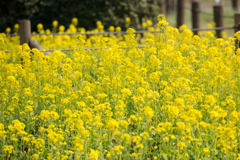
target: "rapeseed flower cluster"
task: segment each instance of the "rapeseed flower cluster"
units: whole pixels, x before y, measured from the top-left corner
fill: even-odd
[[[83,33],[87,33],[108,32],[106,31],[112,32],[116,31],[118,32],[123,29],[119,26],[111,26],[107,29],[105,29],[101,21],[96,21],[96,28],[92,30],[87,30],[84,28],[78,26],[78,20],[75,16],[68,28],[62,25],[61,26],[57,20],[52,21],[52,29],[45,29],[43,24],[39,23],[36,27],[38,33],[48,33],[46,34],[55,33],[74,33],[78,32]],[[80,44],[78,40],[80,35],[41,35],[43,36],[36,35],[32,35],[31,38],[35,40],[39,43],[46,49],[77,49]],[[121,43],[120,47],[125,47],[124,39],[128,39],[124,35],[120,34],[115,35],[111,34],[109,35],[92,35],[90,36],[82,35],[82,38],[85,42],[85,47],[88,48],[111,47],[115,45],[119,45]],[[15,50],[20,42],[19,36],[9,37],[5,38],[6,43],[5,46],[2,46],[2,50]],[[151,30],[149,31],[160,30],[157,26],[154,28],[151,20],[146,20],[142,26],[144,30]],[[130,28],[131,20],[128,16],[125,20],[125,24],[126,28]],[[19,25],[15,23],[13,30],[13,34],[17,34],[19,29]],[[143,40],[141,35],[137,33],[137,40],[142,42]],[[7,27],[5,33],[11,33],[11,28]],[[3,41],[3,37],[6,35],[0,35],[0,41]],[[143,37],[147,36],[145,33]],[[32,33],[36,33],[34,30]]]
[[[163,14],[159,18],[159,30],[166,30],[157,34],[146,34],[143,41],[145,48],[136,48],[139,43],[133,29],[128,29],[127,34],[120,41],[113,37],[93,36],[88,39],[86,36],[76,36],[74,44],[67,36],[67,44],[76,49],[66,55],[60,51],[54,51],[48,56],[36,49],[31,49],[25,44],[21,46],[17,45],[17,39],[9,39],[2,33],[0,37],[0,159],[13,159],[17,157],[21,159],[156,159],[239,159],[240,115],[240,67],[239,48],[235,48],[235,39],[231,37],[227,39],[217,39],[212,32],[204,33],[200,36],[194,35],[190,30],[186,29],[180,34],[177,29],[168,26]],[[53,41],[59,41],[58,36],[49,38],[42,45],[56,47]],[[83,50],[88,46],[100,47],[98,50]],[[5,53],[6,46],[11,48],[11,53]],[[98,22],[99,31],[104,28],[100,22]],[[74,18],[72,28],[79,22]],[[58,22],[54,21],[53,28],[58,27]],[[39,24],[39,30],[44,33],[43,28]],[[113,46],[105,50],[104,46]],[[45,39],[40,36],[35,39]],[[129,48],[120,48],[124,46],[129,46]],[[145,22],[150,26],[151,22]],[[65,31],[62,26],[61,31]],[[114,30],[113,26],[109,30]]]

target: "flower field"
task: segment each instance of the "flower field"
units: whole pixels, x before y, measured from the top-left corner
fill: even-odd
[[[43,43],[44,48],[73,48],[71,52],[65,53],[58,51],[51,52],[50,56],[45,56],[42,51],[35,49],[30,50],[27,44],[19,46],[19,37],[8,37],[0,34],[0,159],[31,159],[36,160],[51,159],[91,159],[95,160],[112,159],[132,160],[155,159],[206,159],[224,159],[235,160],[240,159],[240,80],[240,49],[235,49],[235,39],[231,37],[224,39],[217,39],[212,32],[206,32],[200,36],[194,35],[188,28],[179,34],[178,29],[167,26],[164,16],[160,15],[158,24],[159,30],[165,29],[165,33],[152,34],[148,33],[141,38],[135,35],[133,29],[129,28],[125,36],[115,35],[106,36],[102,35],[88,37],[80,35],[74,36],[32,36]],[[95,50],[84,50],[89,47],[99,48]],[[240,31],[235,36],[240,39]],[[144,44],[144,49],[136,46]],[[3,51],[11,49],[8,54]],[[108,49],[103,47],[113,47]]]

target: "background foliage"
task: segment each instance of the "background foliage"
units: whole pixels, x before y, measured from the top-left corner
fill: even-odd
[[[124,23],[126,17],[131,17],[131,27],[136,29],[140,29],[140,23],[146,19],[149,19],[156,22],[156,16],[160,13],[160,9],[158,5],[158,0],[95,0],[57,0],[6,0],[8,1],[2,0],[4,1],[0,1],[0,32],[4,32],[7,27],[12,27],[21,19],[30,19],[31,21],[33,31],[36,31],[36,27],[38,23],[42,23],[45,29],[52,29],[52,20],[58,20],[60,25],[65,25],[63,26],[68,27],[73,17],[77,17],[79,21],[78,27],[84,27],[88,30],[95,28],[96,24],[98,20],[102,21],[103,25],[107,27],[111,25],[117,26],[121,26],[124,31],[125,27]]]

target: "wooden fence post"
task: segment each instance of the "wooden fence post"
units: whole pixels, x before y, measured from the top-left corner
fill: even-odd
[[[31,25],[30,20],[20,20],[19,23],[19,29],[20,41],[20,45],[24,45],[22,44],[27,43],[31,49],[33,48],[37,48],[38,50],[43,49],[45,49],[42,46],[32,39],[31,38]],[[50,55],[50,53],[48,52],[44,52],[45,55]]]
[[[192,1],[192,28],[200,28],[200,3],[197,1]],[[194,31],[194,35],[197,35],[198,33],[198,31]]]
[[[235,28],[234,29],[234,33],[238,32],[239,30],[240,32],[240,13],[235,13],[234,16],[234,24]],[[239,46],[239,42],[236,38],[235,43],[235,55],[236,53],[236,52]]]
[[[185,7],[184,9],[185,1],[186,0],[178,0],[177,3],[177,28],[178,28],[182,25],[184,24],[185,20],[185,12],[184,11]]]
[[[238,25],[240,22],[240,13],[235,13],[234,16],[234,25]],[[234,29],[234,33],[235,33],[239,30],[238,29],[236,26]]]
[[[232,0],[232,7],[236,12],[238,9],[238,0]]]
[[[161,15],[162,14],[166,15],[166,5],[165,0],[159,0],[159,6],[161,11]]]
[[[236,52],[240,45],[240,43],[238,39],[236,39],[235,42],[235,53],[237,56],[237,52]],[[237,28],[234,28],[238,30],[235,32],[235,33],[239,31],[240,31],[240,22],[238,25],[237,23]],[[236,37],[235,36],[235,38],[236,38]]]
[[[36,41],[31,38],[30,41],[30,47],[31,49],[36,48],[39,50],[41,50],[41,49],[45,50],[45,48],[44,48]],[[44,55],[50,55],[50,53],[48,52],[44,52]]]
[[[24,45],[22,44],[26,43],[30,46],[31,30],[31,25],[30,20],[20,20],[19,23],[19,29],[20,41],[20,45]]]
[[[213,5],[214,13],[214,21],[216,25],[216,27],[222,27],[224,26],[223,17],[223,6],[221,5],[215,5],[214,7]],[[223,31],[222,29],[220,30],[216,30],[216,35],[218,38],[222,38],[221,33]]]

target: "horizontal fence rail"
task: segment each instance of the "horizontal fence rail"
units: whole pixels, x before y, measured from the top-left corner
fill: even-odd
[[[222,27],[208,28],[198,29],[200,28],[190,29],[188,30],[195,31],[204,31],[219,30],[230,29],[234,29],[238,28],[238,25],[235,25],[231,27]],[[64,33],[60,34],[58,33],[50,34],[37,34],[38,35],[80,35],[88,35],[90,34],[88,33],[83,33],[77,32],[79,33]],[[42,49],[44,53],[48,52],[61,51],[75,51],[72,49],[47,49],[39,48],[39,50]],[[121,32],[103,32],[93,33],[89,35],[93,35],[98,34],[100,35],[107,34],[127,34],[126,30]],[[144,33],[160,33],[160,31],[136,31],[135,34]],[[101,48],[99,48],[84,48],[84,50],[97,50]],[[136,48],[145,48],[145,46],[136,46]],[[119,48],[123,49],[127,49],[130,47],[119,47]],[[182,32],[186,29],[178,29],[179,32]],[[106,47],[102,49],[109,49],[114,47]],[[12,52],[10,51],[3,51],[6,53]],[[32,35],[36,35],[36,34],[32,34]],[[78,50],[80,49],[75,49]],[[35,43],[37,43],[36,41]]]
[[[76,51],[81,49],[42,49],[40,51],[42,50],[42,52],[47,52],[62,51]],[[93,50],[106,49],[110,49],[115,47],[105,47],[103,48],[84,48],[84,50]],[[127,49],[131,48],[128,46],[126,47],[118,47],[118,49]],[[134,48],[144,48],[147,46],[137,46]],[[3,51],[6,53],[12,52],[10,51]],[[148,46],[151,47],[153,46]]]
[[[120,34],[127,34],[127,32],[126,31],[122,31],[120,32],[89,32],[81,33],[83,32],[69,33],[35,33],[30,35],[34,36],[49,35],[57,35],[55,36],[60,35],[102,35],[107,34],[105,35],[115,34],[113,35]],[[235,25],[231,27],[223,27],[207,28],[196,28],[190,29],[188,30],[195,31],[205,31],[216,30],[220,30],[233,29],[238,27],[238,25]],[[152,33],[160,33],[160,31],[135,31],[135,34]],[[19,34],[6,34],[6,36],[19,36]],[[183,32],[185,30],[183,29],[178,29],[179,32]]]

